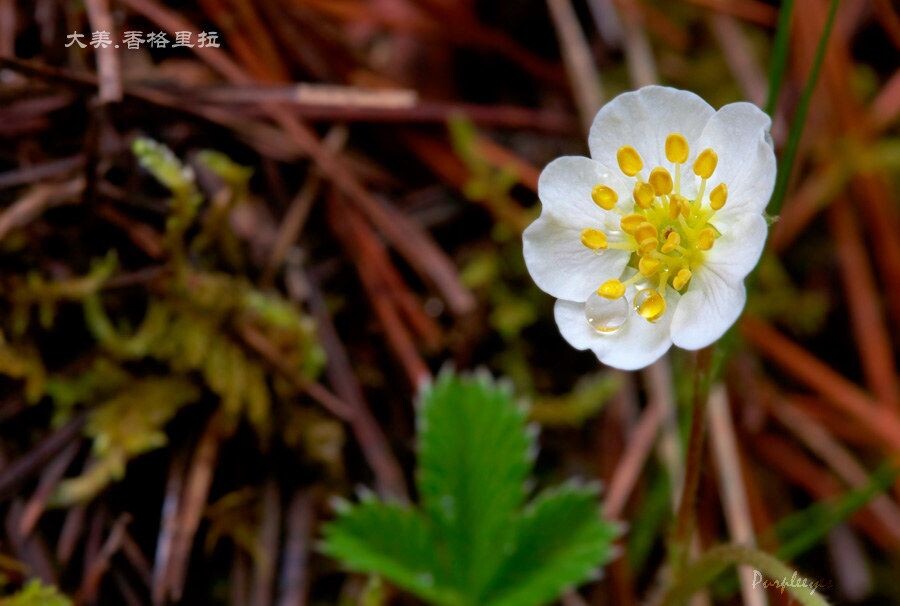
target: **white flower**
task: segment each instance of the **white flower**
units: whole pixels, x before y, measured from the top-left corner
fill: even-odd
[[[694,93],[660,86],[651,86],[617,96],[597,113],[589,135],[590,158],[569,156],[555,159],[541,173],[538,190],[543,212],[524,232],[524,257],[530,274],[540,288],[556,298],[555,317],[561,333],[574,348],[591,349],[604,364],[623,369],[638,369],[660,358],[673,344],[686,349],[701,349],[718,339],[737,320],[747,299],[743,281],[758,261],[768,232],[763,212],[775,184],[776,164],[767,115],[750,103],[732,103],[717,111]]]

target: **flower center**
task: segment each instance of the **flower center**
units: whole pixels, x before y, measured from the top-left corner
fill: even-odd
[[[721,233],[709,222],[727,201],[727,185],[720,183],[707,193],[707,183],[716,169],[718,158],[713,149],[703,149],[692,165],[693,178],[699,179],[697,194],[692,200],[682,194],[682,167],[690,156],[687,139],[679,133],[671,133],[665,141],[665,157],[672,165],[672,172],[664,167],[653,167],[645,181],[643,174],[643,159],[632,146],[624,146],[617,151],[617,159],[620,170],[634,181],[631,203],[626,205],[626,210],[619,208],[617,191],[602,182],[593,188],[592,199],[596,205],[620,215],[619,228],[605,231],[589,226],[581,231],[581,241],[584,246],[599,253],[608,249],[632,251],[629,265],[635,272],[630,278],[611,279],[601,284],[586,304],[586,316],[591,325],[600,333],[616,332],[624,323],[629,313],[629,305],[625,297],[627,286],[634,284],[638,291],[630,307],[648,322],[656,322],[666,313],[666,289],[684,290]]]

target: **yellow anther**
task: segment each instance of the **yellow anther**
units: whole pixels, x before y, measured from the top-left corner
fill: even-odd
[[[633,234],[639,225],[640,225],[646,220],[644,216],[640,214],[635,213],[624,216],[620,221],[620,228],[626,233]]]
[[[636,300],[636,310],[644,319],[650,322],[655,322],[665,313],[666,307],[666,303],[664,297],[657,291],[653,290],[651,291],[645,290],[640,293]]]
[[[623,146],[617,150],[617,162],[622,172],[628,176],[633,177],[643,169],[643,162],[638,152],[632,146]]]
[[[712,227],[708,227],[701,230],[698,235],[697,242],[697,248],[700,250],[708,250],[712,248],[716,235]]]
[[[638,265],[639,272],[646,277],[651,277],[658,271],[661,265],[661,261],[650,257],[642,257],[639,262]]]
[[[675,163],[683,163],[687,161],[689,153],[689,148],[688,143],[685,137],[679,133],[673,133],[668,135],[665,144],[665,151],[668,161]]]
[[[625,294],[626,286],[620,281],[616,279],[612,279],[603,283],[596,291],[598,295],[610,299],[616,299],[620,298]]]
[[[654,189],[650,184],[643,182],[638,182],[635,186],[633,192],[633,198],[638,207],[645,209],[649,208],[652,206],[655,194],[654,193]]]
[[[640,241],[638,251],[641,256],[645,256],[650,254],[656,250],[659,245],[659,240],[656,238],[651,238]]]
[[[691,278],[692,274],[691,269],[683,268],[679,270],[672,282],[672,286],[677,290],[684,288]]]
[[[672,192],[674,185],[671,174],[665,168],[657,167],[652,170],[649,176],[649,182],[657,196],[669,195]]]
[[[596,251],[606,249],[608,246],[607,236],[602,232],[596,229],[591,228],[587,228],[581,231],[581,241],[583,245],[592,250]]]
[[[713,210],[719,210],[725,205],[727,198],[727,187],[725,183],[719,183],[710,193],[709,200],[710,198],[710,205]]]
[[[658,234],[657,228],[651,223],[644,221],[636,228],[633,234],[635,238],[638,242],[642,242],[647,239],[652,238],[656,238]]]
[[[693,172],[698,176],[704,179],[710,178],[716,168],[718,159],[716,153],[711,149],[707,148],[700,153],[695,161],[693,168]]]
[[[666,253],[672,252],[674,250],[680,245],[681,240],[680,236],[677,232],[673,231],[668,234],[664,243],[661,248],[661,252]]]
[[[677,219],[681,211],[681,207],[682,203],[686,203],[687,201],[684,197],[678,194],[675,194],[670,197],[669,202],[669,218],[673,220]]]
[[[599,184],[593,187],[591,195],[592,199],[596,205],[606,210],[611,210],[616,205],[618,198],[617,193],[611,188],[603,184]]]

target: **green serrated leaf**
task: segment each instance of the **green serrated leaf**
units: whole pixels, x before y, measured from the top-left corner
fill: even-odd
[[[533,445],[524,427],[524,412],[514,404],[508,391],[500,389],[487,378],[464,380],[445,372],[438,379],[435,385],[423,395],[420,422],[418,487],[424,511],[433,525],[437,539],[446,549],[441,554],[441,582],[462,589],[476,602],[501,565],[514,540],[514,525],[510,524],[525,499],[525,480],[530,470]]]
[[[573,587],[585,581],[611,558],[613,541],[618,534],[617,526],[601,519],[596,491],[586,487],[566,486],[540,495],[528,509],[518,523],[516,546],[488,591],[484,603],[494,606],[534,606],[552,601],[567,587]]]
[[[357,505],[342,511],[336,519],[325,526],[323,551],[330,556],[342,560],[347,567],[354,571],[378,574],[387,578],[397,585],[435,604],[447,605],[458,604],[458,600],[437,586],[433,574],[435,563],[427,522],[419,512],[396,504],[383,503],[368,499]]]
[[[533,435],[527,430],[525,413],[513,400],[509,391],[485,376],[459,377],[445,372],[422,394],[418,430],[420,451],[417,484],[422,503],[421,511],[364,499],[360,505],[343,504],[337,520],[325,526],[325,552],[345,562],[350,569],[380,576],[438,606],[531,606],[551,602],[565,589],[584,581],[611,556],[616,527],[600,519],[595,490],[572,486],[545,493],[524,511],[525,481],[533,466]]]

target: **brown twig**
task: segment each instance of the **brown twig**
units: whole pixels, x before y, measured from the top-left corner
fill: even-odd
[[[95,52],[97,59],[99,82],[99,98],[101,103],[121,102],[123,95],[119,59],[116,28],[109,10],[108,0],[85,0],[85,5],[91,27],[94,32],[105,32],[110,35],[111,45],[96,47]]]
[[[45,462],[61,451],[73,441],[79,437],[85,421],[85,413],[77,415],[65,425],[43,440],[35,447],[25,455],[8,465],[0,475],[0,495],[5,495],[34,473],[38,471]]]
[[[307,606],[310,583],[310,574],[309,565],[315,518],[314,500],[311,490],[306,489],[295,492],[285,516],[287,529],[283,550],[281,574],[280,574],[278,606]]]
[[[900,420],[878,405],[856,386],[851,383],[803,349],[783,336],[763,321],[749,314],[745,314],[741,326],[743,336],[756,348],[767,357],[778,363],[783,369],[827,398],[831,403],[856,419],[893,452],[900,450]]]
[[[401,499],[408,499],[408,491],[402,469],[393,454],[387,439],[370,410],[345,348],[336,331],[323,296],[315,282],[305,277],[298,264],[289,264],[286,282],[290,296],[295,300],[306,299],[316,320],[318,335],[327,354],[326,374],[334,389],[351,408],[351,415],[348,420],[367,461],[374,472],[379,492],[383,495]]]
[[[574,10],[569,0],[546,0],[556,32],[569,81],[581,119],[583,127],[589,128],[602,103],[603,96],[599,74],[594,64],[591,51]]]

